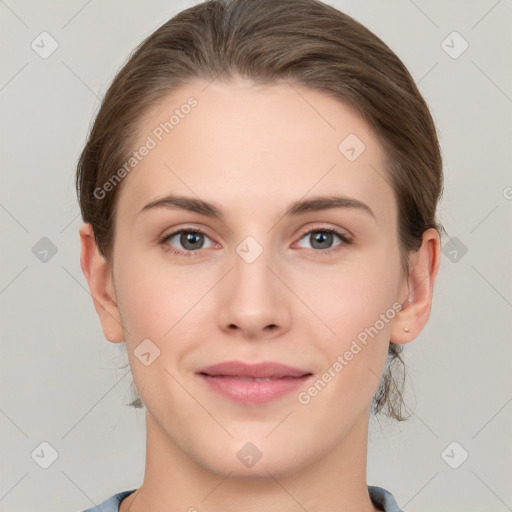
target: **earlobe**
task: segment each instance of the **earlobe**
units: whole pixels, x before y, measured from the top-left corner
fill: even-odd
[[[398,344],[405,344],[415,339],[423,329],[429,319],[432,303],[434,282],[438,272],[440,261],[440,239],[438,231],[431,227],[423,233],[422,245],[418,250],[410,255],[409,262],[409,273],[401,291],[405,298],[401,309],[395,318],[391,330],[391,342]]]
[[[105,337],[110,341],[114,343],[118,343],[124,341],[124,334],[114,289],[111,270],[110,266],[100,253],[97,246],[92,227],[89,223],[83,223],[79,230],[81,245],[81,253],[80,262],[83,273],[87,280],[95,308],[100,320]]]

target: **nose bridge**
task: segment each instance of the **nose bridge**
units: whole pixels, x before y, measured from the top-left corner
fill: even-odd
[[[234,286],[233,295],[236,296],[238,303],[246,308],[248,313],[252,308],[255,314],[257,310],[261,310],[265,304],[270,305],[271,299],[275,294],[273,279],[275,279],[267,267],[272,267],[273,256],[268,237],[261,243],[256,240],[253,236],[247,236],[236,248],[236,256],[234,259],[234,269],[233,276]]]
[[[270,236],[266,236],[265,240],[261,242],[252,236],[247,236],[238,245],[233,256],[233,269],[222,293],[220,319],[223,328],[239,327],[248,336],[254,337],[262,333],[265,328],[271,325],[281,327],[287,322],[286,302],[282,296],[282,285],[269,268],[273,270],[277,259],[272,252],[270,241]]]
[[[272,275],[268,268],[271,264],[272,259],[271,250],[267,248],[261,250],[259,254],[257,248],[249,243],[242,243],[237,249],[237,255],[234,259],[234,276],[235,294],[241,299],[247,300],[252,297],[254,301],[260,300],[264,295],[272,296],[271,290],[272,286],[270,282]]]

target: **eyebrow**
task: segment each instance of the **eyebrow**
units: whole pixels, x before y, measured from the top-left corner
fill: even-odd
[[[320,211],[337,208],[348,209],[356,209],[367,213],[375,219],[375,215],[368,205],[356,199],[338,195],[330,195],[328,196],[318,196],[308,199],[294,201],[287,207],[283,214],[284,217],[293,217],[307,213]],[[216,217],[220,219],[224,219],[224,214],[221,206],[217,203],[209,202],[196,198],[171,194],[146,204],[139,213],[159,208],[177,209],[181,209],[193,212],[210,217]]]

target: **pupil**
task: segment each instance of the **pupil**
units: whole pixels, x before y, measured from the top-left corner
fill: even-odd
[[[198,247],[198,244],[194,245],[194,242],[197,242],[198,237],[202,236],[198,233],[194,233],[188,232],[189,233],[184,233],[182,234],[180,242],[182,243],[183,247],[194,250],[195,249],[199,248],[203,245],[201,243]]]
[[[317,233],[317,234],[313,236],[314,243],[312,245],[314,248],[317,241],[320,245],[319,249],[320,248],[326,248],[325,246],[325,242],[331,242],[332,237],[332,233]],[[327,248],[329,245],[329,243],[327,243]],[[323,243],[324,245],[321,244]]]

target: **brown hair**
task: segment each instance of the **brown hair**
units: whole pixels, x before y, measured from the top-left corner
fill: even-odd
[[[163,98],[193,79],[211,80],[218,78],[225,80],[238,76],[263,84],[284,80],[324,92],[356,110],[378,137],[387,157],[386,170],[398,204],[398,233],[402,265],[407,272],[407,255],[421,246],[423,232],[429,228],[442,229],[435,219],[436,206],[442,192],[442,160],[434,123],[428,108],[406,67],[387,45],[357,21],[336,9],[317,0],[208,0],[181,12],[165,23],[141,43],[118,73],[106,94],[78,163],[76,185],[83,221],[91,223],[98,247],[103,256],[110,262],[115,226],[116,202],[123,182],[99,199],[95,192],[115,174],[131,154],[142,118]],[[381,411],[399,420],[405,419],[401,412],[403,380],[394,376],[393,366],[402,364],[401,354],[402,346],[390,342],[388,362],[373,402],[373,412]],[[143,407],[139,395],[130,405]]]

